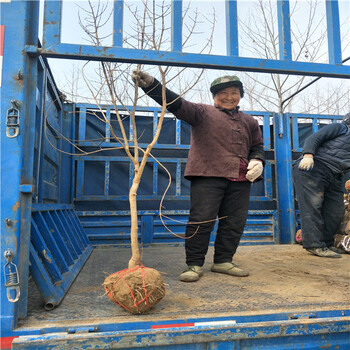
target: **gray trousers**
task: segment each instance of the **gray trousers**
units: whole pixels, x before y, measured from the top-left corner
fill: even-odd
[[[343,181],[343,175],[334,173],[325,165],[316,161],[311,171],[303,171],[298,168],[299,162],[298,160],[293,168],[293,181],[300,211],[301,226],[302,234],[302,241],[304,249],[311,248],[320,248],[333,246],[334,241],[333,237],[340,225],[344,216]]]

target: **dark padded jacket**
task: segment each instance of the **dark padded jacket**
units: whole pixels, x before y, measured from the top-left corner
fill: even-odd
[[[350,129],[345,123],[337,123],[328,125],[322,128],[317,132],[307,138],[303,148],[303,154],[310,153],[314,155],[315,162],[319,161],[323,163],[335,173],[344,173],[350,170]]]
[[[226,111],[211,105],[192,103],[167,90],[166,95],[167,103],[177,100],[167,106],[169,111],[173,113],[177,118],[185,121],[191,125],[191,145],[185,171],[185,177],[190,178],[194,176],[238,178],[241,158],[247,165],[250,159],[260,159],[264,164],[264,155],[261,129],[257,121],[251,116],[236,109],[232,111]],[[148,89],[144,89],[147,94],[157,102],[161,104],[161,84],[156,80]]]

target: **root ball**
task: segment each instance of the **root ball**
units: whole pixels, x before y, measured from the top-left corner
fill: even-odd
[[[110,300],[134,314],[140,314],[145,312],[158,303],[165,295],[165,286],[160,272],[154,269],[141,266],[137,266],[133,268],[123,270],[112,274],[106,278],[103,284],[107,294]]]

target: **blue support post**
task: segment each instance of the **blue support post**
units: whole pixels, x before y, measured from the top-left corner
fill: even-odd
[[[35,199],[36,203],[40,202],[42,198],[41,199],[42,193],[42,186],[43,182],[41,181],[43,177],[43,165],[44,155],[42,151],[43,149],[44,140],[43,136],[44,122],[46,99],[45,99],[47,91],[47,70],[44,66],[41,58],[40,61],[40,72],[38,75],[38,81],[40,78],[40,84],[39,82],[38,87],[40,94],[40,106],[40,125],[39,136],[37,146],[37,159],[35,179],[36,183],[35,194]]]
[[[86,108],[84,107],[80,107],[79,118],[79,142],[81,141],[85,141],[86,137]]]
[[[295,226],[295,215],[292,178],[292,160],[291,137],[291,132],[288,114],[276,114],[274,118],[275,151],[276,172],[277,176],[276,180],[277,192],[277,200],[279,204],[278,208],[279,218],[279,226],[280,232],[278,241],[283,244],[289,244],[294,242]]]
[[[338,0],[326,0],[326,6],[327,26],[328,46],[329,64],[337,64],[342,63],[341,40],[340,33],[339,10],[338,4]]]
[[[238,39],[238,32],[237,9],[237,0],[226,0],[226,39],[227,55],[234,56],[239,56]]]
[[[105,173],[104,190],[104,194],[107,198],[109,194],[110,178],[110,163],[111,162],[107,161],[105,163]]]
[[[25,317],[27,311],[28,277],[32,193],[33,175],[36,103],[37,71],[37,59],[24,54],[24,47],[28,45],[37,46],[38,35],[39,1],[14,1],[1,4],[2,15],[1,20],[4,27],[4,51],[2,73],[2,86],[1,97],[1,114],[4,118],[1,124],[1,159],[2,163],[1,182],[1,248],[0,257],[2,273],[0,274],[1,296],[1,330],[3,334],[16,328],[18,317]],[[18,302],[10,302],[7,297],[7,288],[3,286],[6,282],[3,268],[7,262],[3,254],[6,249],[12,250],[13,262],[18,267],[20,294]],[[6,132],[6,120],[7,112],[13,106],[18,110],[19,120],[18,135],[10,137]]]
[[[182,0],[172,0],[172,11],[171,38],[171,50],[181,52],[182,50]]]
[[[151,215],[143,215],[141,218],[141,236],[144,244],[152,244],[153,242],[154,237],[153,236],[153,216]]]
[[[72,162],[73,157],[61,154],[61,158],[60,163],[61,172],[60,183],[58,187],[59,193],[60,203],[72,203],[72,185],[75,180],[73,171],[74,165]],[[72,111],[73,105],[70,104],[67,109],[63,104],[61,111],[63,126],[63,131],[65,131],[65,135],[69,140],[75,139],[73,131],[74,117]],[[68,142],[63,142],[61,147],[62,151],[70,154],[74,154],[74,146]]]
[[[157,196],[158,194],[158,164],[159,163],[155,162],[153,164],[153,195]]]
[[[113,28],[113,46],[122,47],[123,45],[123,19],[124,5],[124,1],[120,0],[114,0],[114,13],[113,21],[114,19]]]
[[[43,37],[42,48],[48,48],[52,49],[52,47],[60,43],[61,39],[61,24],[62,4],[62,0],[55,0],[51,1],[45,1],[44,14]]]
[[[279,54],[280,60],[292,60],[291,38],[290,25],[290,17],[289,0],[278,0],[277,3],[278,26],[279,30]]]

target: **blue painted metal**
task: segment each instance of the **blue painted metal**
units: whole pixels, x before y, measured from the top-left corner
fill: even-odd
[[[100,211],[76,211],[79,217],[87,235],[94,246],[106,244],[130,246],[130,215],[129,211]],[[160,218],[158,210],[139,210],[139,241],[146,246],[153,243],[184,244],[183,236],[188,218],[189,210],[163,210],[162,214],[164,225]],[[253,244],[274,244],[279,241],[279,224],[276,210],[250,210],[245,229],[241,242],[242,245]],[[215,237],[215,227],[211,237],[211,244],[213,244]]]
[[[257,349],[300,349],[304,348],[313,349],[327,348],[332,349],[348,349],[349,342],[350,322],[349,316],[336,312],[316,312],[310,315],[304,314],[300,319],[298,315],[284,313],[268,315],[240,316],[209,318],[196,318],[180,320],[168,320],[145,322],[136,322],[113,324],[92,324],[88,326],[78,326],[60,329],[56,328],[41,329],[41,333],[31,332],[28,336],[25,329],[21,330],[23,335],[13,341],[13,349],[52,349],[68,347],[79,350],[93,347],[95,349],[145,348],[154,349]]]
[[[33,206],[31,238],[30,257],[31,264],[30,269],[32,275],[38,287],[45,302],[46,309],[50,310],[59,305],[82,267],[88,258],[92,250],[91,245],[71,205],[61,205],[39,204]]]
[[[327,27],[328,49],[329,63],[334,64],[338,64],[342,62],[341,38],[340,33],[339,10],[338,1],[330,0],[326,0],[326,5]]]
[[[27,45],[36,45],[38,34],[38,21],[39,3],[34,1],[28,2],[22,1],[1,4],[1,23],[4,27],[4,53],[2,70],[1,107],[1,116],[6,116],[7,110],[12,107],[11,100],[16,101],[21,116],[19,133],[17,137],[10,138],[6,136],[6,123],[1,123],[1,181],[1,245],[3,250],[10,249],[14,255],[14,262],[18,267],[21,296],[17,303],[10,303],[6,296],[6,288],[4,288],[4,275],[0,275],[1,295],[1,317],[0,326],[2,333],[16,326],[18,317],[26,317],[29,251],[31,191],[20,192],[20,188],[27,189],[33,185],[33,149],[36,90],[36,78],[37,58],[31,58],[24,54],[22,50]],[[5,266],[6,261],[1,250],[0,265]]]
[[[20,327],[9,335],[40,335],[61,332],[67,332],[74,333],[74,330],[84,329],[87,330],[93,329],[99,332],[108,332],[113,331],[117,332],[128,331],[141,331],[153,329],[159,327],[170,329],[174,325],[178,324],[182,325],[200,322],[209,322],[214,320],[211,316],[199,317],[195,317],[163,319],[161,320],[156,319],[146,320],[142,318],[141,320],[135,319],[134,321],[114,323],[115,322],[106,322],[102,323],[92,322],[89,326],[85,327],[81,324],[77,324],[67,329],[67,325],[56,324],[52,325],[48,324],[43,327],[34,327],[30,330],[25,327]],[[339,310],[330,310],[296,311],[271,312],[242,315],[240,314],[233,314],[215,317],[215,321],[220,322],[236,322],[237,325],[253,325],[256,323],[264,323],[266,324],[274,322],[286,322],[288,327],[288,321],[296,320],[308,322],[316,320],[320,323],[324,321],[328,322],[332,317],[337,321],[342,320],[349,324],[350,310],[345,309]]]
[[[237,0],[226,0],[226,46],[227,54],[235,57],[239,55],[238,40],[238,28],[237,5]]]
[[[13,99],[19,101],[21,117],[20,133],[17,138],[7,138],[3,122],[1,126],[1,165],[7,172],[1,171],[2,192],[1,207],[1,246],[13,250],[20,273],[21,298],[18,304],[8,303],[5,290],[1,287],[1,336],[9,337],[28,334],[29,338],[21,338],[14,341],[13,348],[47,349],[70,342],[68,347],[91,347],[91,340],[102,346],[113,344],[123,347],[128,339],[134,347],[159,345],[158,349],[178,344],[186,348],[270,348],[287,347],[293,342],[302,346],[306,340],[309,348],[330,347],[347,348],[349,336],[349,310],[315,316],[305,322],[296,315],[284,318],[280,314],[262,319],[257,315],[241,319],[238,326],[151,331],[131,323],[100,324],[70,328],[68,333],[76,335],[68,340],[65,326],[22,328],[18,326],[17,318],[26,316],[29,255],[33,275],[41,287],[45,299],[53,305],[59,302],[88,255],[89,242],[71,208],[61,204],[53,211],[43,204],[33,214],[32,244],[30,242],[31,209],[32,193],[36,202],[48,201],[58,203],[67,202],[74,197],[68,190],[76,188],[76,195],[80,200],[85,196],[84,167],[89,158],[79,158],[75,169],[76,157],[56,156],[43,137],[44,109],[56,99],[47,116],[56,130],[50,129],[50,134],[57,137],[57,130],[66,131],[71,139],[75,136],[75,124],[65,115],[74,111],[74,106],[60,104],[49,70],[44,67],[45,57],[54,57],[103,61],[127,62],[262,72],[273,72],[302,75],[349,78],[350,67],[341,63],[341,46],[339,32],[338,1],[326,2],[329,48],[329,64],[290,62],[290,44],[287,1],[278,3],[282,50],[281,60],[272,60],[238,57],[238,44],[236,28],[236,0],[225,3],[230,15],[226,16],[228,29],[227,56],[206,55],[180,52],[181,35],[174,31],[172,37],[172,52],[136,50],[122,47],[123,33],[123,1],[115,1],[113,48],[60,44],[61,1],[45,1],[43,48],[37,48],[39,1],[15,1],[1,4],[2,22],[5,26],[5,51],[2,74],[2,97],[1,114],[5,115]],[[258,240],[262,243],[291,242],[294,226],[293,199],[290,184],[292,141],[294,150],[300,150],[298,134],[292,139],[288,114],[274,117],[273,147],[270,126],[271,114],[257,113],[263,118],[264,148],[267,152],[274,151],[275,159],[269,159],[265,171],[267,175],[261,192],[251,197],[254,203],[267,204],[276,203],[272,178],[275,170],[277,177],[278,210],[250,210],[243,245]],[[101,228],[99,215],[104,215],[110,224],[98,238],[99,242],[112,243],[126,242],[126,232],[129,222],[128,211],[79,211],[87,231],[95,226]],[[140,210],[140,238],[147,244],[170,241],[169,235],[158,218],[158,210]],[[168,200],[188,200],[188,195],[181,186],[184,158],[164,158],[163,161],[174,167],[175,186]],[[88,200],[110,199],[112,160],[122,163],[126,159],[94,157],[90,161],[103,163],[104,177],[102,195],[87,195]],[[182,123],[176,122],[175,142],[171,144],[158,143],[154,149],[163,150],[177,149],[186,152],[188,145],[181,142],[184,135]],[[167,222],[175,232],[181,233],[189,211],[176,209],[163,212],[184,222],[176,223],[166,217]],[[153,161],[152,167],[154,174],[151,193],[143,195],[144,200],[154,199],[159,194],[161,181],[158,165]],[[81,122],[81,146],[94,146],[86,140],[85,123]],[[173,3],[173,21],[181,24],[179,4]],[[59,142],[54,145],[68,153],[72,152],[71,147]],[[55,177],[57,183],[45,188],[44,181]],[[43,159],[48,157],[54,168],[45,168]],[[311,132],[317,131],[318,125],[313,118]],[[84,331],[97,333],[90,337],[83,335]],[[158,109],[153,109],[153,120],[157,119]],[[299,125],[292,118],[292,124],[297,131]],[[121,194],[118,199],[126,201],[128,196]],[[1,273],[0,285],[4,285],[4,277]],[[109,117],[111,110],[109,106],[105,106]],[[106,129],[107,142],[111,131]],[[43,54],[44,58],[36,59],[39,53]],[[6,263],[1,253],[2,266]],[[197,344],[189,343],[195,337]],[[54,259],[58,264],[50,265]],[[52,232],[61,232],[54,236]]]
[[[308,131],[307,135],[310,135],[318,130],[320,124],[334,123],[339,122],[343,119],[341,115],[322,115],[316,114],[312,115],[308,114],[292,114],[290,115],[292,127],[291,131],[292,133],[292,151],[295,153],[302,151],[303,143],[306,137],[305,135],[300,135],[301,130],[304,132]]]
[[[114,0],[114,10],[113,14],[114,14],[113,20],[114,18],[113,25],[113,46],[122,47],[123,43],[123,17],[124,5],[124,1],[118,0]]]
[[[44,40],[43,45],[40,49],[33,45],[26,47],[26,51],[33,55],[40,54],[49,57],[81,59],[162,65],[248,71],[291,74],[311,76],[321,76],[345,78],[350,75],[350,66],[342,65],[340,45],[338,0],[327,1],[327,19],[330,60],[328,64],[291,61],[291,42],[289,16],[289,2],[285,0],[277,1],[280,41],[280,60],[261,59],[242,57],[238,57],[237,10],[236,0],[226,0],[226,36],[227,56],[186,53],[181,52],[181,33],[182,15],[181,11],[182,1],[172,0],[172,21],[173,25],[171,39],[171,51],[158,51],[123,48],[121,44],[122,29],[121,8],[122,2],[118,1],[115,5],[115,21],[118,33],[114,32],[113,36],[118,45],[113,47],[94,47],[86,45],[60,44],[61,10],[61,1],[45,1]]]
[[[291,36],[290,19],[289,0],[277,0],[278,27],[279,29],[279,52],[280,60],[292,60],[292,53]]]
[[[115,210],[115,218],[112,223],[106,218],[104,209],[96,213],[92,203],[115,201],[119,203],[125,202],[125,208],[129,207],[129,197],[128,190],[132,182],[132,165],[129,158],[122,151],[120,155],[104,154],[76,155],[76,192],[75,197],[77,210],[81,212],[82,202],[87,203],[98,220],[93,220],[94,224],[85,222],[85,216],[80,217],[84,225],[88,224],[87,233],[94,244],[129,244],[130,220],[120,225],[113,226],[118,219],[123,216],[122,211]],[[161,136],[152,151],[171,150],[171,155],[156,158],[171,172],[172,183],[164,199],[167,204],[164,210],[168,211],[180,205],[183,209],[188,208],[189,196],[189,182],[183,178],[184,167],[187,160],[187,152],[189,148],[190,132],[189,126],[182,121],[170,118],[165,121],[162,132],[166,136]],[[140,208],[140,240],[145,236],[155,238],[144,240],[144,243],[149,242],[177,242],[184,243],[183,239],[177,239],[170,232],[163,228],[159,232],[157,227],[159,220],[151,212],[151,208],[159,210],[159,202],[162,198],[169,178],[155,159],[149,157],[149,164],[138,192],[138,203],[148,202],[156,204],[146,204],[149,210],[145,211]],[[91,114],[90,110],[96,110],[96,106],[78,104],[76,117],[79,118],[79,135],[78,146],[88,152],[90,147],[114,147],[116,143],[108,137],[109,126],[104,124],[98,125],[99,133],[106,136],[106,141],[99,141],[88,140],[86,135],[91,133],[88,128],[96,129],[94,122],[95,116]],[[251,199],[252,203],[271,203],[270,207],[276,207],[275,184],[272,180],[274,161],[266,160],[264,182],[258,185],[254,184]],[[279,241],[279,235],[273,230],[278,227],[277,218],[272,210],[266,214],[273,224],[268,227],[253,229],[247,226],[246,233],[243,239],[248,243],[266,244]],[[140,147],[146,148],[157,128],[159,108],[144,108],[138,108],[137,120],[139,121],[138,129],[154,131],[143,134],[139,142]],[[262,120],[262,126],[264,138],[264,147],[265,151],[271,151],[271,135],[272,113],[247,112]],[[186,219],[182,219],[182,223],[166,222],[176,234],[183,233],[185,229]],[[153,215],[153,222],[155,226],[143,226],[144,221],[148,215]],[[183,215],[183,210],[174,210],[173,215]],[[119,114],[128,115],[120,106]],[[106,108],[106,114],[114,112],[110,108]],[[120,186],[118,192],[112,190],[116,185]],[[130,140],[133,128],[129,125]],[[114,167],[112,172],[112,164],[125,166]],[[186,205],[175,203],[185,201]],[[264,205],[260,205],[259,210],[264,209]],[[144,227],[151,231],[144,231]],[[149,116],[149,111],[154,114]],[[130,119],[124,122],[129,123]],[[99,183],[104,186],[97,186]]]
[[[129,190],[126,188],[123,194],[106,194],[105,192],[97,194],[87,193],[83,189],[87,190],[88,186],[84,181],[85,162],[101,162],[104,164],[103,169],[104,184],[111,182],[106,177],[110,176],[110,172],[106,170],[105,162],[119,162],[130,163],[130,159],[123,154],[110,156],[106,155],[101,156],[97,153],[89,155],[76,155],[77,165],[77,175],[76,200],[87,200],[104,199],[125,200]],[[100,132],[107,137],[103,140],[87,140],[85,136],[87,132],[87,122],[92,125],[95,116],[89,113],[89,109],[96,109],[96,106],[90,105],[77,104],[77,118],[79,118],[79,139],[76,146],[86,149],[86,153],[90,149],[85,147],[115,147],[116,143],[111,141],[108,133],[109,127],[107,123],[102,126]],[[172,117],[169,122],[174,121],[163,134],[166,135],[161,143],[160,138],[154,148],[154,150],[174,150],[178,152],[189,149],[189,136],[190,130],[189,125],[179,120],[175,121]],[[169,165],[175,163],[173,180],[175,180],[175,190],[174,194],[168,192],[168,196],[175,195],[175,199],[189,199],[189,193],[185,194],[181,191],[182,183],[187,181],[183,179],[183,166],[187,160],[187,155],[182,153],[182,157],[170,156],[172,157],[156,157],[160,162]],[[147,136],[143,136],[143,142],[138,141],[140,147],[146,148],[157,128],[159,108],[154,107],[150,108],[138,108],[137,120],[144,119],[143,130],[153,130],[153,134]],[[263,118],[262,126],[264,138],[264,149],[271,152],[271,126],[272,114],[270,113],[248,111],[247,113],[251,114],[258,118]],[[153,191],[146,195],[139,191],[138,196],[140,200],[153,198],[159,200],[164,193],[158,191],[158,173],[163,170],[152,157],[148,162],[153,164]],[[254,200],[268,201],[273,200],[271,181],[265,180],[265,193],[258,196],[254,196]],[[267,161],[266,168],[267,173],[271,175],[271,167],[273,163]],[[143,115],[142,112],[153,112],[153,116],[148,117]],[[129,181],[132,181],[131,167],[129,173]],[[123,114],[123,109],[121,106],[119,112]],[[107,107],[107,114],[111,112]],[[130,137],[132,132],[130,125]],[[130,142],[131,147],[134,144]]]
[[[55,1],[45,1],[44,6],[44,22],[43,39],[42,43],[43,47],[50,47],[60,43],[61,33],[61,25],[62,5],[62,1],[58,1],[54,0]]]
[[[271,235],[272,229],[259,231],[255,236],[255,242],[260,244],[266,242],[261,240],[267,232],[271,232],[269,236],[274,238],[270,242],[293,243],[296,227],[292,181],[291,177],[292,155],[292,139],[294,148],[298,141],[297,135],[299,126],[297,120],[308,117],[312,122],[312,132],[318,131],[318,120],[332,120],[332,116],[320,115],[287,115],[255,112],[251,111],[250,114],[262,119],[263,138],[265,151],[274,153],[274,159],[266,161],[264,181],[262,192],[254,193],[254,185],[250,203],[260,203],[258,209],[264,209],[263,203],[273,203],[278,213],[278,219],[274,221],[275,226],[278,222],[278,233]],[[84,163],[103,162],[129,163],[129,159],[124,156],[101,156],[93,155],[89,156],[79,156],[78,163],[78,184],[76,200],[89,202],[94,201],[114,200],[128,202],[128,190],[126,186],[123,193],[112,194],[105,191],[100,193],[83,192],[83,188],[88,189],[89,185],[84,181]],[[161,157],[157,159],[170,169],[174,169],[172,174],[173,186],[164,198],[171,203],[166,209],[172,209],[175,201],[189,201],[189,191],[184,192],[183,184],[187,182],[183,178],[182,166],[186,163],[186,158],[179,158],[175,155],[169,158]],[[122,236],[112,230],[108,229],[109,225],[103,220],[95,227],[90,226],[88,233],[95,244],[101,244],[106,242],[106,237],[109,233],[114,244],[128,244],[128,228],[124,226]],[[159,173],[161,169],[153,158],[148,161],[153,165],[152,177],[154,181],[146,180],[154,186],[151,192],[145,193],[141,187],[137,197],[139,201],[161,200],[163,192],[159,187]],[[159,143],[155,146],[155,150],[169,149],[178,150],[188,149],[189,145],[181,143],[181,137],[180,132],[189,131],[180,127],[181,122],[177,120],[172,131],[175,135],[173,143],[166,145]],[[169,242],[173,240],[171,233],[164,232],[159,236],[153,227],[153,233],[159,242]],[[149,123],[153,122],[153,131],[157,121],[156,117],[149,117]],[[111,176],[109,172],[104,170],[105,183],[112,181],[105,178]],[[93,142],[84,141],[80,146],[94,146]],[[274,124],[273,135],[273,142],[274,146],[272,149],[271,130],[271,124]],[[184,231],[184,223],[173,232]],[[247,238],[251,229],[247,226],[244,238]],[[94,231],[99,232],[101,238],[100,242]],[[132,181],[131,167],[129,173],[129,182]],[[294,129],[291,133],[290,118]],[[146,147],[148,143],[141,143],[141,147]],[[252,243],[254,239],[250,236],[248,242]],[[274,172],[278,178],[274,180]],[[104,217],[103,211],[99,214]],[[104,143],[108,147],[108,142]],[[154,223],[158,222],[154,218]],[[122,174],[118,176],[119,180]]]
[[[278,207],[280,231],[280,243],[294,243],[294,235],[296,231],[293,194],[293,185],[291,179],[292,160],[291,153],[291,135],[289,119],[287,114],[282,115],[278,113],[275,117],[275,153],[277,184]]]
[[[181,52],[182,50],[182,0],[172,1],[172,7],[171,28],[171,50]]]
[[[41,55],[52,58],[78,59],[83,60],[118,62],[137,64],[162,65],[223,70],[246,71],[265,73],[273,73],[297,75],[328,77],[341,78],[348,78],[350,74],[350,66],[338,64],[337,65],[318,63],[273,60],[265,59],[227,56],[173,52],[144,50],[112,47],[91,47],[83,45],[67,44],[59,44],[52,48],[38,48],[34,46],[26,46],[26,52],[31,55]]]

